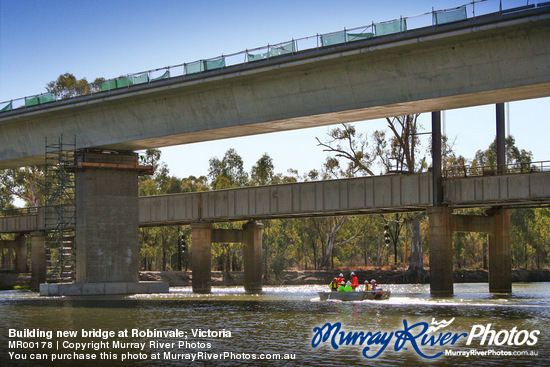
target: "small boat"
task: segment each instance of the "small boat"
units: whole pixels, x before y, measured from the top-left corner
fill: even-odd
[[[344,292],[318,292],[321,301],[326,300],[335,299],[333,300],[351,301],[374,300],[382,300],[389,299],[391,294],[390,290],[377,289],[377,290],[364,291]]]

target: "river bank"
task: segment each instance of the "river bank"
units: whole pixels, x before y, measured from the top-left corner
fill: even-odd
[[[332,270],[307,270],[303,271],[289,270],[284,272],[278,277],[273,276],[269,279],[264,281],[264,285],[310,285],[327,284],[341,272],[348,278],[350,271]],[[361,283],[367,280],[375,279],[380,284],[399,284],[418,283],[410,281],[410,274],[402,270],[392,270],[375,269],[371,270],[355,270]],[[140,281],[167,281],[172,286],[191,286],[192,275],[190,271],[186,273],[178,271],[140,271]],[[0,289],[29,288],[31,273],[0,273]],[[550,282],[550,270],[523,270],[513,269],[512,274],[512,282]],[[454,270],[454,283],[488,283],[488,272],[484,270]],[[224,277],[223,273],[218,271],[212,271],[212,286],[223,286],[242,285],[244,281],[244,273],[235,271]],[[424,285],[429,283],[429,270],[424,270],[422,276]]]
[[[341,272],[348,278],[350,271],[330,270],[307,270],[303,271],[289,270],[284,272],[277,278],[273,276],[269,279],[264,281],[264,285],[308,285],[327,284]],[[410,274],[402,270],[389,270],[375,269],[373,270],[354,270],[360,281],[375,279],[380,284],[407,284]],[[191,286],[191,272],[168,271],[162,272],[149,271],[145,272],[141,271],[139,280],[146,281],[168,281],[171,286]],[[519,270],[513,269],[512,274],[512,282],[550,282],[550,270]],[[488,283],[488,272],[484,270],[454,270],[454,283]],[[244,272],[231,272],[224,277],[223,273],[218,271],[212,271],[212,286],[221,286],[242,285],[244,281]],[[423,283],[429,283],[429,271],[424,270]]]

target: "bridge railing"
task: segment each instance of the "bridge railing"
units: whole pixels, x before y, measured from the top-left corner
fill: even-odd
[[[477,166],[465,165],[452,167],[443,171],[443,177],[451,179],[454,178],[459,178],[474,177],[504,175],[530,173],[541,172],[550,172],[550,161],[536,161],[538,162],[518,163],[507,164],[502,167],[501,172],[499,172],[499,166],[495,165],[485,166]]]
[[[163,80],[176,77],[197,75],[235,65],[249,63],[295,53],[299,51],[333,46],[406,31],[426,27],[458,22],[471,18],[494,13],[507,13],[545,6],[550,6],[550,1],[516,0],[475,0],[455,8],[435,10],[420,14],[377,23],[372,22],[368,25],[300,38],[225,55],[160,68],[127,75],[102,81],[53,92],[48,92],[31,96],[0,102],[0,114],[6,112],[21,108],[46,105],[52,102],[100,93],[109,93],[113,91],[132,87],[137,85],[150,84]]]
[[[25,208],[21,208],[5,209],[0,209],[0,217],[5,217],[22,216],[37,215],[38,213],[38,207],[29,207]]]

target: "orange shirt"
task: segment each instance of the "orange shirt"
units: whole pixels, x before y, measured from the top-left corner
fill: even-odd
[[[352,279],[351,287],[353,288],[357,288],[359,285],[358,277],[355,274],[352,278]]]

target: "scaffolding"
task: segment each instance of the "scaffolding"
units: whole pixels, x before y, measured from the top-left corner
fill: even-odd
[[[63,134],[56,142],[49,144],[46,137],[45,144],[45,204],[45,211],[46,253],[47,268],[46,281],[50,283],[73,282],[75,278],[76,263],[75,232],[76,221],[75,198],[75,175],[74,152],[76,148],[76,136],[72,144],[63,141]]]

